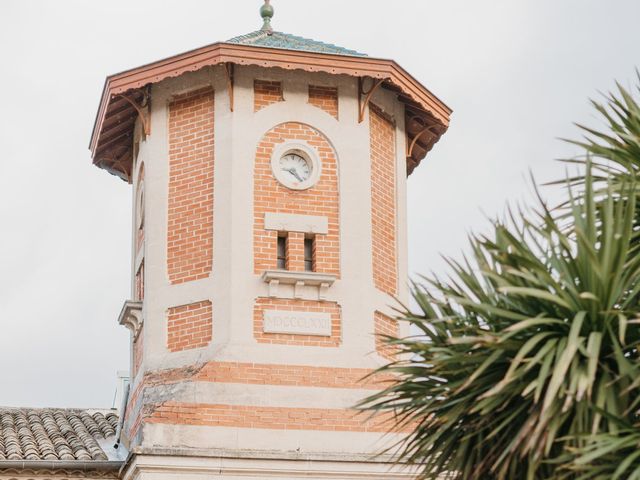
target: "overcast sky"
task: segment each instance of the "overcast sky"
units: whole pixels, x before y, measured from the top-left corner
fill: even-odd
[[[55,1],[1,0],[0,5],[0,58],[3,63],[0,79],[0,226],[0,405],[110,407],[119,370],[128,369],[128,332],[115,322],[123,301],[129,297],[131,196],[129,185],[92,166],[87,146],[105,76],[260,28],[259,0],[143,1]],[[274,0],[274,29],[333,43],[381,57],[395,59],[454,110],[449,131],[409,179],[410,272],[444,271],[440,254],[457,255],[465,246],[467,232],[485,229],[486,218],[503,212],[506,201],[530,201],[527,173],[530,168],[540,180],[562,177],[564,168],[553,159],[577,153],[556,137],[577,137],[574,121],[598,125],[587,99],[614,87],[614,78],[628,86],[635,84],[635,67],[640,65],[640,3],[636,0]]]

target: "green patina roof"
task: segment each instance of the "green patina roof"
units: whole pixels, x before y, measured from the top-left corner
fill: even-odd
[[[226,43],[238,44],[252,46],[293,50],[312,52],[329,54],[359,56],[367,56],[366,54],[334,45],[281,32],[264,30],[263,29],[229,39]]]

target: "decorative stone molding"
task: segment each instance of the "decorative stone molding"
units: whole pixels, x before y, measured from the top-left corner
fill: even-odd
[[[124,303],[118,318],[118,323],[129,329],[132,333],[134,342],[137,338],[143,325],[142,308],[143,303],[139,301],[126,300]]]
[[[269,297],[278,297],[278,285],[283,284],[294,285],[294,298],[302,298],[302,287],[307,286],[315,286],[318,290],[318,300],[326,300],[327,289],[334,283],[337,277],[336,275],[316,272],[308,272],[281,270],[268,270],[262,273],[262,280],[269,284]]]

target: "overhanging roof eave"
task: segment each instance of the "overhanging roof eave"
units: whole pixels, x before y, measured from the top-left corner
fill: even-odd
[[[106,79],[90,142],[91,158],[95,156],[101,129],[112,97],[116,95],[192,71],[206,67],[229,62],[241,65],[276,67],[293,70],[299,69],[311,72],[320,72],[387,79],[399,87],[444,125],[448,126],[451,109],[393,60],[362,56],[315,52],[219,42],[112,75]]]

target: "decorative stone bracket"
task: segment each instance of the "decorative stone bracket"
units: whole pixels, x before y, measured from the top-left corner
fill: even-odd
[[[134,342],[136,340],[143,326],[142,307],[142,302],[127,300],[124,303],[118,318],[118,323],[129,329],[132,333]]]
[[[335,275],[315,272],[306,272],[282,270],[267,270],[262,275],[261,279],[269,285],[269,297],[278,297],[278,288],[280,284],[294,285],[294,298],[298,299],[303,298],[303,287],[308,286],[315,286],[318,290],[318,300],[326,300],[327,289],[334,283],[337,277]]]

